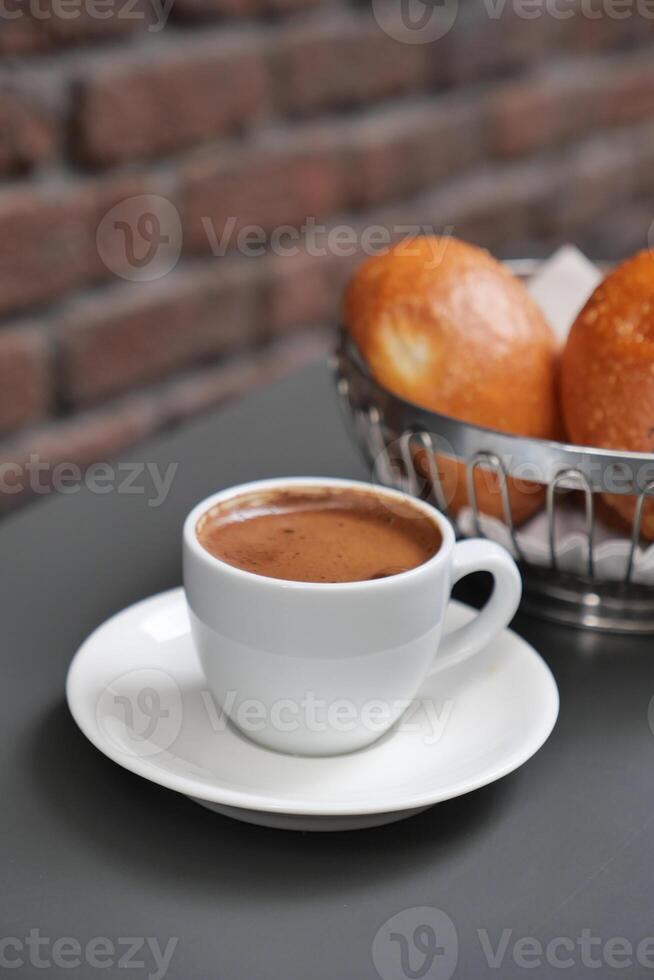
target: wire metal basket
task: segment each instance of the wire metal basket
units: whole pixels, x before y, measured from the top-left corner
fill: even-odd
[[[424,450],[423,458],[432,462],[437,454],[450,455],[465,465],[468,499],[476,535],[485,535],[475,489],[475,470],[479,467],[497,474],[504,521],[524,578],[523,608],[535,615],[574,626],[618,632],[654,633],[654,587],[632,581],[645,499],[654,494],[653,455],[595,449],[511,435],[462,422],[409,403],[377,384],[346,331],[341,329],[333,363],[339,396],[350,427],[380,483],[426,497],[451,520],[458,534],[460,530],[451,513],[436,464],[429,465],[429,480],[416,469],[416,449]],[[638,497],[630,535],[626,569],[620,580],[608,581],[596,575],[595,552],[597,513],[596,495],[604,492],[632,494]],[[548,564],[537,564],[526,558],[516,532],[507,479],[517,474],[524,480],[525,467],[533,467],[546,487],[545,505],[549,551]],[[561,490],[575,490],[583,495],[587,549],[584,575],[561,570],[557,553],[556,503]],[[523,279],[537,272],[540,262],[524,260],[506,264]]]

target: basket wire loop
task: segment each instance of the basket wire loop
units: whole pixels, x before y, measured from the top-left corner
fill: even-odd
[[[360,430],[360,426],[357,419],[357,413],[351,401],[351,388],[349,380],[341,374],[337,377],[336,388],[339,404],[348,430],[350,434],[359,445],[365,450],[365,441]]]
[[[468,498],[473,512],[473,516],[476,533],[480,536],[485,536],[481,526],[480,514],[474,477],[476,469],[480,467],[495,472],[498,476],[504,521],[510,535],[515,554],[520,561],[524,560],[523,552],[517,539],[508,489],[508,478],[504,465],[498,455],[480,450],[469,459],[466,470]]]
[[[393,487],[394,481],[393,468],[384,439],[380,412],[376,406],[371,406],[362,414],[365,420],[368,437],[367,441],[364,441],[364,446],[372,462],[374,475],[381,484]]]
[[[418,431],[416,436],[425,451],[429,476],[429,483],[437,508],[454,524],[449,506],[443,487],[440,472],[436,460],[436,455],[431,435],[425,431]]]
[[[634,516],[632,529],[630,546],[625,577],[625,583],[629,585],[632,577],[636,552],[640,538],[643,512],[646,497],[651,496],[654,492],[654,480],[651,480],[644,488],[639,495]]]
[[[585,533],[588,548],[587,557],[587,573],[590,578],[594,577],[593,531],[594,527],[594,501],[592,488],[588,478],[581,470],[567,468],[557,473],[547,488],[547,508],[549,535],[550,563],[553,570],[558,571],[559,567],[556,549],[555,505],[556,490],[566,484],[566,489],[579,488],[580,483],[584,494],[585,512]]]
[[[406,474],[403,490],[417,497],[420,497],[420,482],[417,475],[413,457],[411,451],[411,442],[415,435],[414,430],[405,430],[402,434],[399,441],[401,457]]]
[[[356,441],[363,447],[365,448],[366,444],[365,419],[365,414],[359,410],[355,410],[352,415],[352,424]]]
[[[337,380],[336,388],[343,408],[347,411],[352,407],[349,400],[350,387],[348,379],[341,375]]]

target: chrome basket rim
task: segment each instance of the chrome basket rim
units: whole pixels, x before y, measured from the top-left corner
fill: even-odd
[[[515,474],[519,467],[532,462],[535,455],[546,464],[541,482],[548,483],[566,469],[578,469],[588,478],[592,492],[608,492],[634,495],[644,487],[607,485],[606,466],[617,465],[623,468],[623,477],[637,481],[641,466],[649,466],[652,472],[646,483],[654,479],[654,453],[646,453],[610,450],[515,435],[461,421],[453,417],[426,409],[399,396],[382,386],[373,378],[345,327],[341,325],[338,332],[335,366],[348,384],[355,378],[361,392],[369,396],[379,411],[384,408],[384,418],[402,420],[401,424],[391,426],[400,430],[431,431],[437,427],[454,450],[453,457],[467,461],[482,451],[497,453],[499,448],[505,450],[509,459],[506,463],[508,475]],[[349,397],[350,392],[339,392]]]

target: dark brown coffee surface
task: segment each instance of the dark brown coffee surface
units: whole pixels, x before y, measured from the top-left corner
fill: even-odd
[[[301,488],[243,495],[211,509],[200,518],[196,530],[199,542],[210,554],[231,565],[263,576],[299,582],[334,583],[370,580],[394,575],[421,565],[437,552],[441,544],[441,535],[437,525],[418,509],[402,501],[391,501],[371,491],[326,488],[308,489]]]

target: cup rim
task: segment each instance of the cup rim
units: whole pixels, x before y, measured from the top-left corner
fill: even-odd
[[[185,547],[211,570],[218,570],[242,580],[258,584],[262,588],[278,588],[333,594],[341,592],[386,589],[425,575],[446,562],[455,544],[454,532],[448,520],[432,505],[403,491],[355,479],[307,476],[266,478],[231,486],[206,497],[193,507],[184,521],[183,536]],[[200,544],[195,530],[200,517],[215,505],[251,492],[282,487],[303,487],[346,488],[374,493],[402,501],[420,510],[437,525],[441,535],[441,544],[437,552],[425,562],[413,568],[384,578],[361,580],[349,582],[308,582],[283,579],[262,575],[234,566],[211,554]]]

